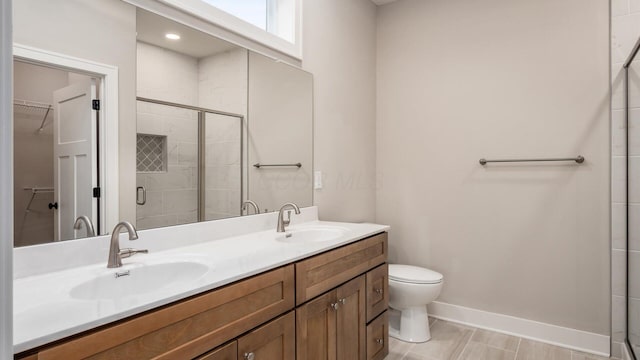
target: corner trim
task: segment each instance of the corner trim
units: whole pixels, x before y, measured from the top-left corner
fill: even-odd
[[[484,311],[436,301],[429,305],[429,314],[435,318],[449,321],[533,340],[602,356],[610,356],[610,336],[593,333],[506,315]]]
[[[0,135],[0,197],[4,202],[0,209],[0,299],[0,349],[0,359],[13,359],[13,225],[14,211],[13,196],[13,108],[12,104],[13,100],[13,68],[12,39],[13,35],[12,26],[12,0],[0,0]]]

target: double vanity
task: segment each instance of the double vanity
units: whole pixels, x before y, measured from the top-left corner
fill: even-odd
[[[107,268],[110,240],[108,236],[16,249],[14,331],[14,350],[18,359],[66,359],[79,358],[112,359],[136,358],[175,359],[383,359],[388,352],[387,226],[371,224],[337,223],[318,221],[316,207],[310,207],[293,216],[291,224],[282,232],[276,232],[277,213],[207,222],[139,232],[134,246],[150,252],[122,259],[122,267]],[[128,247],[128,235],[123,233],[119,242],[123,248]]]

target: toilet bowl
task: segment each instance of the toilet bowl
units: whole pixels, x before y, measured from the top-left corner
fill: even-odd
[[[393,322],[390,322],[389,335],[399,340],[416,343],[425,342],[431,339],[426,305],[438,297],[442,289],[443,275],[431,270],[415,266],[395,264],[389,264],[389,304],[391,308],[400,311],[400,318],[399,325],[394,326]]]

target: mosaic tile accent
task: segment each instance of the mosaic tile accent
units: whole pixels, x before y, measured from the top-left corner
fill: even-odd
[[[136,167],[138,172],[167,172],[166,161],[167,158],[166,153],[167,146],[166,145],[167,137],[165,136],[142,134],[137,134],[137,165]]]

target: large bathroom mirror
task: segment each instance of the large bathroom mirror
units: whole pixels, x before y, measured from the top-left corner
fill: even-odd
[[[16,46],[27,47],[117,68],[119,72],[117,84],[118,116],[103,116],[104,104],[112,100],[103,77],[58,64],[16,58],[15,81],[15,246],[23,246],[88,237],[90,225],[95,235],[107,234],[118,220],[132,221],[139,230],[274,211],[288,201],[302,206],[312,206],[312,101],[312,75],[297,68],[271,59],[159,15],[116,0],[92,2],[69,0],[42,3],[36,0],[17,2],[14,10]],[[78,154],[61,154],[55,147],[78,145],[82,139],[85,149]],[[110,42],[105,49],[97,50],[99,44],[85,42],[93,32]],[[73,27],[99,15],[84,34],[78,34]],[[118,154],[118,167],[109,169],[104,154]],[[119,124],[117,133],[101,131],[109,119]],[[115,172],[119,175],[116,185],[100,179]],[[66,88],[82,89],[84,95],[59,93]],[[119,213],[115,219],[104,215],[108,209]],[[69,167],[61,158],[72,159]],[[101,100],[103,109],[92,101]]]

